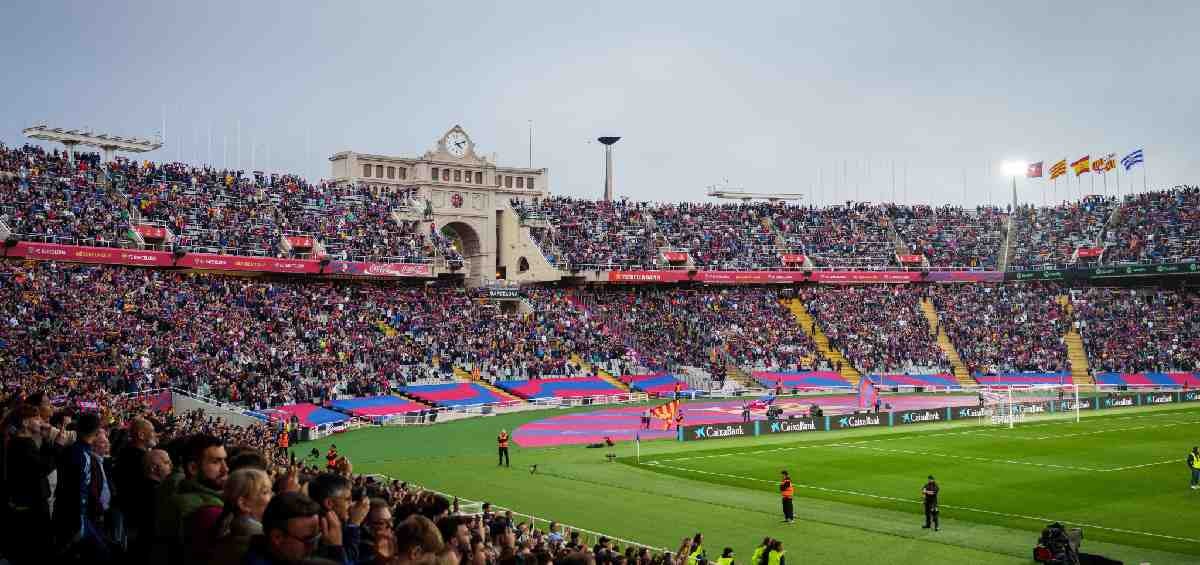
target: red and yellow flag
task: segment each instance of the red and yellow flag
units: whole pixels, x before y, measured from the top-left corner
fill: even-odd
[[[1051,166],[1050,171],[1050,179],[1055,179],[1060,176],[1066,174],[1067,164],[1066,160],[1064,159]]]
[[[651,409],[650,415],[656,418],[664,421],[668,430],[672,422],[674,422],[679,412],[679,400],[673,400],[667,403]]]
[[[1077,177],[1090,171],[1091,167],[1089,155],[1085,155],[1076,161],[1071,163],[1071,166]]]

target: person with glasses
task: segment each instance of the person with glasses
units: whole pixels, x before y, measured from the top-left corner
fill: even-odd
[[[308,485],[308,495],[321,507],[322,515],[328,514],[336,517],[341,529],[340,543],[348,559],[346,563],[351,564],[358,563],[362,534],[361,527],[370,509],[369,500],[362,496],[360,491],[357,497],[350,481],[344,476],[328,473],[323,473],[314,478]]]
[[[246,565],[279,565],[295,562],[317,556],[318,546],[323,548],[321,556],[339,563],[347,563],[345,552],[342,548],[341,530],[335,514],[330,512],[325,516],[320,516],[321,506],[303,494],[289,492],[273,497],[263,515],[262,523],[264,534],[253,539],[242,563]]]

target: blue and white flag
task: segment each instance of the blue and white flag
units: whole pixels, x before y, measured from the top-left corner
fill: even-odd
[[[1133,166],[1144,162],[1143,152],[1142,149],[1138,149],[1125,156],[1121,161],[1123,166],[1126,171],[1130,170]]]

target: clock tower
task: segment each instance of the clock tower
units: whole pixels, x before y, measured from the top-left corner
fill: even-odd
[[[438,137],[431,148],[416,156],[397,156],[343,151],[330,156],[331,176],[335,181],[365,184],[375,191],[406,191],[412,195],[406,208],[392,211],[396,222],[417,222],[435,248],[438,272],[462,272],[470,285],[487,284],[498,278],[513,281],[558,280],[558,271],[551,266],[529,235],[529,230],[510,204],[512,200],[529,201],[548,197],[549,174],[547,169],[498,166],[494,153],[491,157],[483,155],[469,133],[461,125],[454,125]],[[456,256],[463,257],[460,266]]]

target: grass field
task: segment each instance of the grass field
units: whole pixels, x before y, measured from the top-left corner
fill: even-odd
[[[682,443],[668,440],[642,443],[640,465],[632,443],[618,445],[619,463],[605,462],[603,451],[576,446],[513,450],[511,470],[495,467],[495,432],[564,411],[531,412],[452,422],[429,427],[367,429],[296,447],[297,455],[333,441],[352,458],[356,472],[381,473],[470,499],[484,500],[530,514],[672,550],[684,536],[703,531],[710,554],[731,545],[744,564],[758,540],[767,535],[783,540],[790,555],[803,561],[918,563],[1027,563],[1040,528],[1055,519],[1084,527],[1084,550],[1135,563],[1200,563],[1200,492],[1187,489],[1186,450],[1200,442],[1200,406],[1177,406],[1087,413],[1080,424],[1068,419],[1041,419],[1009,429],[963,422]],[[923,531],[919,489],[931,472],[941,484],[942,532]],[[776,481],[783,468],[790,469],[797,487],[796,524],[782,525]],[[527,466],[537,463],[538,473],[531,476]]]

